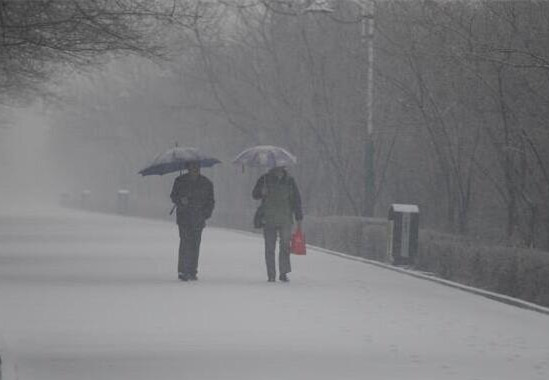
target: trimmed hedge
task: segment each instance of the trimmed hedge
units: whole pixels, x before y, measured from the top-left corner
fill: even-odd
[[[445,235],[430,231],[421,231],[419,252],[415,267],[420,270],[432,272],[446,279],[514,297],[549,307],[549,252],[523,248],[496,246],[470,240],[457,236]]]
[[[304,225],[307,243],[328,249],[353,255],[384,262],[387,262],[386,247],[386,221],[382,219],[338,216],[320,217],[314,217],[308,216]]]

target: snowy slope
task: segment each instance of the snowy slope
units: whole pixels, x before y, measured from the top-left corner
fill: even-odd
[[[313,251],[305,257],[294,257],[290,284],[266,282],[261,239],[247,234],[211,228],[205,229],[198,282],[184,283],[176,281],[176,249],[178,242],[176,226],[166,222],[55,210],[24,212],[0,210],[0,353],[5,358],[3,379],[15,371],[19,380],[112,379],[304,379],[549,379],[549,317],[377,267]]]

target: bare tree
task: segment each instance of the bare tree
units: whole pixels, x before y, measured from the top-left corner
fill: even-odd
[[[173,21],[175,16],[182,22],[190,24],[194,20],[188,10],[189,2],[182,0],[0,0],[0,92],[5,98],[23,94],[25,90],[36,89],[62,65],[83,66],[96,63],[108,53],[129,52],[150,56],[156,56],[162,53],[162,43],[157,37],[162,28]]]

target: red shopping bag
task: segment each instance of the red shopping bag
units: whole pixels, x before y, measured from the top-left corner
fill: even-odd
[[[291,241],[290,251],[292,254],[299,255],[306,255],[306,247],[304,234],[300,228],[297,228],[295,232],[293,233]]]

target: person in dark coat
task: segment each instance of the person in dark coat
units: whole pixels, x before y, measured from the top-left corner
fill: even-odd
[[[265,245],[265,256],[268,281],[273,283],[276,277],[275,250],[277,239],[279,239],[279,281],[289,282],[288,275],[291,271],[290,254],[290,243],[294,219],[300,229],[303,217],[300,194],[294,178],[289,175],[284,167],[275,167],[258,179],[252,192],[252,197],[257,200],[262,199],[263,215],[263,230]]]
[[[176,219],[178,225],[180,238],[178,268],[178,276],[181,281],[197,280],[197,272],[202,232],[206,224],[205,221],[211,217],[215,205],[213,185],[211,181],[200,173],[200,164],[197,162],[191,162],[186,165],[187,173],[181,175],[175,179],[171,193],[170,198],[177,208]]]

